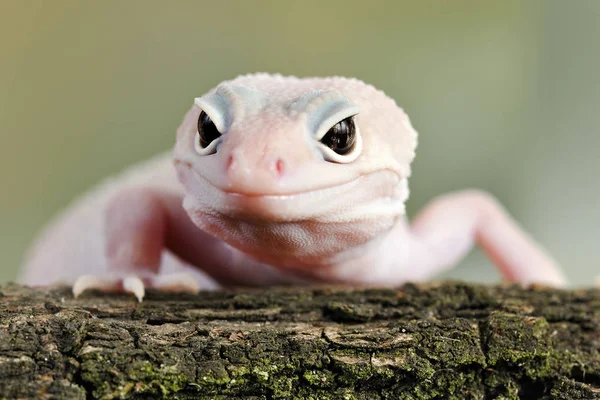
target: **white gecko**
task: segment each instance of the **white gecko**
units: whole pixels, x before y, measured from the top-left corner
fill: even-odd
[[[135,167],[96,188],[79,200],[45,229],[27,257],[19,281],[33,286],[60,282],[72,284],[75,297],[87,289],[132,292],[141,302],[146,287],[195,292],[199,290],[242,285],[305,284],[319,282],[392,286],[409,281],[424,281],[455,265],[477,243],[494,262],[505,280],[561,286],[566,282],[562,272],[546,252],[527,235],[490,194],[475,190],[456,192],[435,199],[409,224],[404,205],[409,195],[408,182],[417,144],[417,134],[404,111],[381,91],[356,79],[339,77],[301,78],[252,73],[222,83],[195,101],[178,130],[174,151]]]

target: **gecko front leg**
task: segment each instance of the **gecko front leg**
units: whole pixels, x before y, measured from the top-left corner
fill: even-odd
[[[119,193],[109,202],[105,215],[105,232],[106,240],[105,253],[107,264],[106,275],[86,275],[79,277],[73,286],[73,292],[76,297],[87,289],[98,289],[104,291],[121,291],[133,293],[141,301],[144,295],[145,287],[154,287],[163,290],[196,292],[200,289],[198,281],[188,273],[159,274],[161,260],[164,249],[168,249],[184,259],[191,258],[191,250],[208,254],[204,259],[210,263],[215,261],[209,255],[218,249],[217,240],[198,230],[187,217],[181,205],[181,197],[174,194],[143,188],[130,188]]]
[[[467,254],[475,243],[479,245],[499,269],[504,279],[513,282],[517,281],[525,283],[541,283],[559,287],[565,285],[566,280],[559,267],[531,237],[525,233],[497,201],[494,197],[484,192],[473,190],[445,195],[434,200],[415,218],[410,229],[411,244],[413,248],[411,252],[410,263],[414,265],[423,265],[422,276],[426,278],[452,266]]]

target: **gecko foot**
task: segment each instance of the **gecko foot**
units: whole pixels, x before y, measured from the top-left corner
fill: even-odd
[[[105,292],[123,292],[133,294],[141,303],[145,295],[145,288],[149,287],[168,292],[175,292],[198,293],[200,286],[195,277],[190,274],[184,272],[182,273],[176,273],[141,277],[135,275],[131,275],[123,277],[113,277],[98,275],[84,275],[78,278],[73,285],[72,290],[75,299],[86,290],[96,289]]]

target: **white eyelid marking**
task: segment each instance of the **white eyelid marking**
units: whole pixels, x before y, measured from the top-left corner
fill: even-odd
[[[247,112],[252,113],[262,109],[267,103],[266,99],[263,93],[256,89],[244,86],[236,85],[220,85],[215,93],[228,100],[230,108],[246,113]]]
[[[360,107],[357,105],[353,105],[346,101],[335,101],[337,102],[330,103],[325,107],[321,107],[314,115],[313,125],[310,127],[315,136],[314,136],[317,140],[321,140],[325,135],[334,125],[343,120],[356,115],[360,112]],[[312,115],[309,120],[313,118]]]
[[[196,99],[195,98],[194,103],[198,108],[206,113],[210,117],[218,131],[222,135],[228,131],[231,124],[231,120],[229,110],[230,109],[229,104],[226,99],[221,96],[213,94],[210,94]],[[201,148],[200,143],[199,132],[196,132],[194,139],[194,148],[199,155],[209,155],[214,153],[224,138],[222,136],[210,143],[206,148]]]
[[[194,99],[194,104],[208,115],[211,119],[220,133],[223,134],[227,132],[231,126],[232,118],[230,110],[231,109],[228,100],[216,94],[211,94]]]
[[[302,112],[307,115],[306,122],[308,130],[316,141],[316,145],[325,160],[338,163],[349,163],[357,159],[362,151],[362,139],[358,125],[355,124],[356,142],[354,147],[349,154],[342,155],[338,154],[334,151],[320,142],[330,129],[336,124],[343,120],[359,114],[361,108],[357,105],[353,104],[340,93],[335,91],[320,91],[316,90],[305,94],[292,103],[289,108],[290,117]]]
[[[239,120],[244,118],[245,114],[260,111],[266,104],[266,100],[261,92],[255,89],[243,86],[227,85],[220,85],[215,91],[195,99],[194,104],[209,115],[222,135],[230,130],[234,117]]]
[[[200,146],[200,139],[198,131],[194,137],[194,147],[196,151],[199,155],[210,155],[218,151],[223,140],[222,136],[217,139],[213,140],[205,149]]]
[[[308,131],[316,138],[320,140],[332,126],[344,119],[360,113],[360,107],[351,103],[347,98],[337,91],[313,90],[299,97],[289,105],[288,110],[290,117],[294,117],[299,114],[305,114]]]

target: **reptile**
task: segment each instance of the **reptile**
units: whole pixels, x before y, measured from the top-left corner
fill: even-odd
[[[410,222],[404,206],[409,196],[408,183],[419,137],[405,111],[379,89],[352,77],[302,78],[261,73],[243,75],[221,83],[194,101],[177,131],[173,150],[135,166],[102,183],[78,199],[44,228],[25,258],[18,280],[29,285],[46,285],[59,282],[72,285],[75,297],[88,289],[133,293],[141,302],[147,287],[163,290],[193,292],[229,287],[327,283],[387,286],[430,279],[457,264],[477,244],[489,257],[506,281],[562,286],[566,283],[562,270],[540,245],[534,241],[490,193],[474,189],[458,191],[436,197]]]

